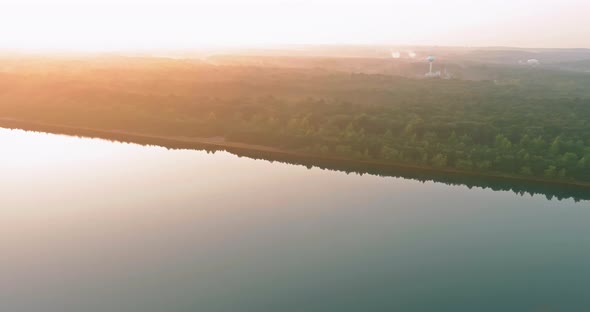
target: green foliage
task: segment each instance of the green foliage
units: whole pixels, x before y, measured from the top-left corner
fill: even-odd
[[[443,168],[447,166],[448,161],[446,156],[442,154],[438,154],[432,158],[431,161],[431,162],[434,167]]]
[[[490,81],[418,80],[379,75],[350,74],[317,70],[298,70],[223,66],[219,67],[170,61],[171,64],[129,66],[130,70],[122,71],[115,66],[47,73],[5,74],[0,79],[0,116],[80,127],[121,130],[166,136],[201,137],[223,137],[230,141],[269,146],[290,151],[369,161],[401,163],[439,168],[527,177],[590,182],[590,99],[584,96],[588,78],[568,78],[581,80],[576,95],[556,91],[549,77],[528,81],[523,76],[518,85],[501,85]]]

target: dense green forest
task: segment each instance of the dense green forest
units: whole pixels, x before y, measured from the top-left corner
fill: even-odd
[[[482,173],[567,181],[590,182],[590,74],[527,70],[511,72],[504,69],[501,79],[480,81],[408,79],[394,76],[347,73],[316,69],[259,68],[248,66],[214,66],[194,61],[155,59],[125,59],[113,58],[86,62],[45,60],[32,71],[22,62],[0,73],[0,117],[93,128],[133,131],[149,134],[192,137],[222,137],[229,141],[269,146],[295,152],[332,157],[405,164]]]

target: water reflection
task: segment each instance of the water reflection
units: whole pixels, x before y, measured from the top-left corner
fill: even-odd
[[[590,249],[587,221],[590,215],[587,203],[547,200],[541,196],[516,196],[511,193],[368,175],[358,175],[238,157],[225,151],[211,155],[204,151],[177,150],[20,131],[0,130],[0,293],[0,311],[21,312],[54,312],[269,311],[543,311],[583,311],[590,297],[588,290]],[[133,138],[141,144],[155,144],[140,138]],[[259,159],[268,156],[241,154]],[[170,143],[169,148],[186,148]]]
[[[452,185],[463,185],[471,188],[476,187],[498,191],[511,191],[520,195],[542,195],[549,199],[574,199],[575,201],[590,200],[590,192],[589,187],[519,180],[452,173],[439,172],[435,170],[407,168],[396,166],[387,166],[339,160],[325,159],[316,157],[300,156],[295,157],[285,153],[275,152],[254,151],[245,148],[227,147],[220,147],[214,144],[194,143],[165,138],[156,138],[139,135],[125,134],[117,134],[93,130],[73,129],[63,127],[32,124],[26,124],[27,129],[75,136],[104,139],[119,142],[124,142],[150,146],[161,146],[170,149],[183,149],[202,150],[212,153],[219,151],[226,151],[239,156],[276,162],[300,165],[310,168],[314,167],[351,173],[366,174],[388,177],[395,177],[416,180],[422,182],[432,181]],[[5,120],[1,123],[6,127],[20,128],[22,122],[10,122]]]

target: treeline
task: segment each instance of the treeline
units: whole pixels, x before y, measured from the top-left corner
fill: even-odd
[[[222,135],[231,140],[273,146],[327,156],[331,155],[348,158],[411,164],[431,167],[554,179],[590,181],[590,125],[587,121],[590,116],[590,101],[574,99],[568,100],[532,100],[513,98],[491,98],[471,103],[461,103],[461,98],[442,98],[437,100],[417,101],[410,106],[366,105],[357,105],[346,102],[327,102],[321,99],[311,99],[295,102],[283,102],[274,98],[254,100],[250,105],[238,105],[231,114],[223,110],[212,110],[201,122],[202,132],[211,135]]]
[[[578,92],[570,96],[563,92],[557,92],[549,77],[527,79],[524,73],[515,84],[499,84],[493,81],[415,80],[381,75],[349,74],[318,70],[283,69],[223,66],[219,67],[193,62],[139,59],[93,62],[64,63],[60,67],[51,62],[50,70],[23,73],[16,70],[0,74],[0,117],[6,117],[76,126],[133,131],[161,135],[196,137],[220,136],[228,140],[269,146],[310,154],[371,161],[409,164],[427,167],[556,180],[590,182],[590,98]],[[567,76],[573,82],[567,87],[582,91],[588,80]]]
[[[583,200],[590,200],[590,193],[585,185],[565,184],[556,185],[550,182],[538,181],[527,181],[527,179],[509,179],[484,175],[440,171],[436,169],[419,169],[412,167],[378,163],[320,157],[309,155],[293,155],[281,152],[258,150],[245,147],[238,147],[222,146],[205,142],[192,141],[172,138],[166,138],[88,129],[84,129],[34,123],[35,122],[0,120],[0,127],[52,133],[104,139],[116,142],[132,143],[148,146],[160,146],[170,149],[190,149],[206,151],[208,153],[215,153],[219,151],[226,151],[241,157],[305,166],[309,168],[315,167],[330,170],[343,171],[347,173],[369,174],[387,177],[396,177],[416,180],[422,182],[431,181],[453,185],[461,185],[471,188],[476,187],[501,191],[510,191],[522,196],[544,195],[549,200],[555,198],[559,200],[572,199],[577,202]]]

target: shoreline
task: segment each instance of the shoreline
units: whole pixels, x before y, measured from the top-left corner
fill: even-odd
[[[224,150],[232,153],[231,149],[244,151],[269,153],[279,156],[297,157],[322,161],[333,161],[351,164],[373,166],[378,166],[391,169],[397,168],[407,170],[417,170],[434,173],[498,179],[527,183],[536,183],[548,185],[578,187],[590,190],[590,182],[552,180],[539,178],[530,178],[499,174],[464,171],[455,169],[447,169],[401,163],[365,160],[357,160],[343,157],[325,156],[292,151],[260,145],[227,141],[220,137],[201,138],[197,137],[171,136],[156,135],[122,130],[111,130],[55,124],[9,118],[0,118],[0,128],[17,129],[28,131],[34,131],[57,134],[96,138],[109,139],[122,142],[153,145],[167,147],[157,142],[186,145],[186,149],[197,149],[197,145],[211,147]]]

